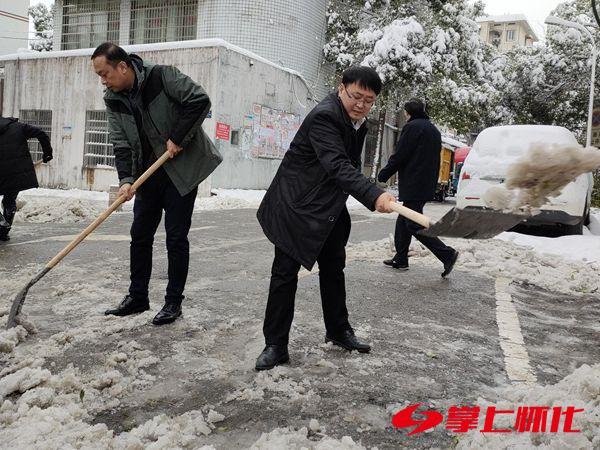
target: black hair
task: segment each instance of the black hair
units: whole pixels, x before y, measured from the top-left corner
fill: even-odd
[[[353,66],[343,71],[342,76],[342,84],[347,85],[356,83],[362,88],[371,90],[378,96],[382,89],[382,82],[377,72],[372,68],[365,66]]]
[[[421,116],[425,114],[425,106],[424,102],[417,98],[413,98],[404,104],[404,110],[409,114],[414,117]]]
[[[92,60],[103,55],[107,61],[113,68],[117,66],[120,62],[124,61],[129,67],[133,67],[129,54],[121,47],[111,42],[104,42],[97,47],[91,57]]]

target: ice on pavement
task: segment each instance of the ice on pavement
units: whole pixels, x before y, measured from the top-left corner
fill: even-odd
[[[16,328],[4,331],[11,297],[0,302],[0,350],[10,363],[0,371],[0,447],[15,448],[202,448],[208,450],[221,420],[226,419],[217,406],[200,404],[193,410],[173,416],[157,415],[126,431],[117,434],[106,424],[93,422],[98,415],[125,407],[126,398],[147,389],[157,381],[149,369],[161,364],[160,356],[142,341],[124,337],[134,335],[149,322],[150,313],[124,318],[97,316],[75,321],[66,329],[39,340],[26,336],[35,329],[29,321]],[[600,287],[600,250],[597,236],[568,236],[556,239],[540,238],[505,233],[498,239],[483,241],[448,239],[448,243],[462,252],[456,269],[492,277],[503,276],[574,296],[596,292]],[[514,387],[498,393],[498,398],[481,399],[480,405],[490,402],[537,405],[577,405],[593,413],[589,421],[574,423],[584,431],[574,438],[582,449],[598,447],[600,402],[600,364],[582,367],[553,386],[524,388]],[[93,279],[85,269],[66,262],[68,267],[53,275],[51,313],[69,316],[82,302],[91,303],[100,310],[109,304],[116,295],[114,286],[118,279],[110,265]],[[273,394],[287,403],[313,404],[320,399],[310,382],[293,375],[304,368],[280,367],[272,371],[249,376],[231,391],[229,401],[259,399]],[[331,449],[358,449],[363,447],[348,436],[327,436],[327,419],[319,417],[269,431],[252,439],[252,449],[298,448]],[[104,353],[91,372],[69,365],[59,368],[47,363],[47,359],[66,354],[78,345],[88,349],[111,334],[124,336],[118,347]],[[389,239],[348,245],[348,261],[364,260],[379,263],[390,254]],[[39,269],[31,266],[17,268],[9,277],[0,277],[0,292],[13,292],[16,285],[24,285]],[[494,437],[473,432],[460,441],[459,448],[507,448],[493,442]],[[430,253],[415,243],[410,265],[422,265],[441,270],[440,264]],[[568,448],[574,441],[563,442],[564,435],[542,436],[539,442],[525,441],[523,449],[544,444],[549,448]],[[206,359],[205,364],[217,377],[232,372],[234,363]],[[245,194],[231,193],[229,207],[237,200],[257,206],[264,191]],[[321,370],[335,371],[337,367],[318,353],[316,365]],[[381,359],[373,357],[356,364],[364,370],[365,364],[382,364]],[[226,191],[214,197],[222,197],[215,209],[227,208]],[[189,311],[193,318],[185,325],[200,330],[193,317],[202,311]],[[504,444],[530,438],[513,433]],[[590,226],[592,231],[600,226],[595,213]],[[214,329],[201,335],[210,343]]]

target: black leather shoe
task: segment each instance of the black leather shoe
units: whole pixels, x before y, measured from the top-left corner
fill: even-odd
[[[370,352],[371,348],[368,344],[361,343],[356,337],[352,330],[346,330],[338,335],[332,336],[326,334],[325,343],[331,342],[335,345],[339,346],[349,351],[356,350],[361,353],[366,353]]]
[[[459,253],[458,251],[455,251],[454,254],[450,260],[450,261],[444,264],[444,272],[440,275],[444,278],[449,275],[452,271],[455,264],[457,260]]]
[[[389,260],[384,260],[383,263],[384,265],[389,266],[395,269],[402,270],[400,271],[405,271],[409,269],[408,265],[401,265],[396,261],[392,259],[387,259]]]
[[[287,346],[275,345],[266,345],[266,346],[262,353],[258,357],[256,362],[255,369],[259,371],[264,370],[269,370],[273,368],[277,365],[285,363],[289,361],[289,356]]]
[[[150,309],[148,299],[142,300],[133,299],[130,295],[126,295],[120,304],[114,309],[110,309],[105,311],[105,315],[127,316],[128,315],[140,313],[146,311]]]
[[[155,325],[161,325],[168,324],[173,322],[182,315],[181,305],[173,303],[166,303],[161,310],[157,314],[151,322]]]

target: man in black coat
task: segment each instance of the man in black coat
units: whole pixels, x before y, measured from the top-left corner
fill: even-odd
[[[395,198],[372,183],[361,174],[361,154],[367,130],[366,118],[382,87],[380,78],[373,69],[365,67],[353,67],[344,71],[338,92],[329,95],[307,115],[292,142],[259,208],[257,216],[265,234],[276,247],[263,330],[267,345],[256,361],[256,370],[267,370],[288,361],[288,338],[293,318],[299,268],[303,266],[310,271],[318,261],[321,297],[326,330],[326,341],[350,350],[369,352],[371,347],[358,341],[348,321],[344,272],[346,254],[345,249],[350,231],[350,217],[346,207],[346,200],[350,194],[371,210],[389,213]]]
[[[405,115],[408,121],[403,128],[394,153],[389,159],[386,167],[381,170],[378,176],[379,182],[386,182],[396,171],[398,175],[398,200],[403,202],[405,207],[421,213],[426,202],[434,198],[439,173],[441,144],[441,135],[439,131],[431,122],[425,111],[424,103],[417,99],[413,99],[404,105]],[[409,219],[399,216],[397,220],[395,231],[395,240],[396,254],[393,259],[385,260],[384,264],[403,271],[408,270],[408,249],[413,235],[425,246],[444,264],[444,270],[441,277],[446,277],[452,270],[458,256],[458,252],[447,246],[438,238],[422,236],[417,233],[422,227]]]
[[[27,140],[36,137],[42,146],[43,156],[43,163],[52,160],[52,149],[48,135],[39,128],[18,122],[17,118],[10,118],[0,117],[0,193],[3,197],[2,202],[3,211],[0,215],[0,241],[9,241],[9,234],[16,211],[16,201],[19,191],[39,187]]]

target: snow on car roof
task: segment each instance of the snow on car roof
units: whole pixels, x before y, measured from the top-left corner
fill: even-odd
[[[468,165],[470,173],[499,174],[504,174],[508,166],[528,151],[531,145],[536,143],[564,145],[578,145],[577,140],[569,130],[563,127],[546,125],[509,125],[487,128],[480,133],[474,143],[465,161],[465,165]]]

